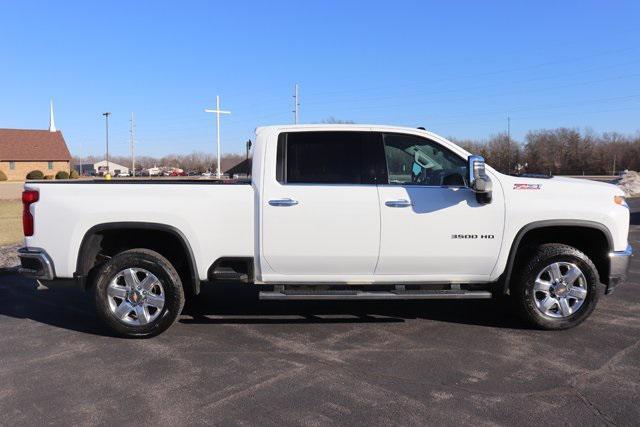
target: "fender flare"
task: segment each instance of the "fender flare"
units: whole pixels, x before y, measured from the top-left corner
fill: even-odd
[[[178,228],[166,224],[146,222],[110,222],[95,225],[86,231],[82,239],[78,252],[76,260],[76,271],[74,274],[74,278],[79,281],[83,289],[87,288],[86,278],[90,268],[87,265],[87,261],[92,259],[91,254],[89,251],[95,243],[95,239],[100,232],[110,230],[134,229],[160,231],[166,232],[176,237],[181,244],[184,251],[187,255],[187,261],[194,294],[200,293],[200,281],[196,263],[193,251],[186,237]],[[94,252],[93,257],[98,254]]]
[[[542,220],[529,223],[522,227],[518,232],[512,243],[502,281],[503,283],[502,293],[507,294],[509,290],[516,256],[522,239],[530,231],[541,228],[554,227],[581,227],[594,229],[602,232],[605,236],[608,246],[608,251],[614,250],[613,239],[610,230],[604,225],[597,222],[586,220]]]

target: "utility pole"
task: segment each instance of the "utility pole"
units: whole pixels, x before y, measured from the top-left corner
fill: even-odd
[[[615,170],[616,172],[616,156],[614,153],[613,162],[613,166],[612,175],[614,176],[616,175]]]
[[[131,113],[130,128],[130,146],[132,162],[132,176],[135,177],[135,116],[133,112]]]
[[[106,122],[106,156],[107,170],[107,174],[110,174],[109,152],[109,132],[108,119],[111,114],[110,112],[106,112],[101,115],[105,116]]]
[[[507,119],[507,137],[508,151],[507,149],[508,157],[508,167],[507,174],[509,175],[511,171],[510,165],[511,159],[511,151],[510,130],[510,117],[508,114]]]
[[[217,144],[217,166],[216,175],[217,179],[221,179],[221,158],[220,135],[220,114],[231,114],[231,111],[226,111],[220,110],[220,97],[216,96],[216,110],[210,109],[203,110],[208,113],[215,113],[216,115]]]
[[[293,99],[294,97],[294,110],[292,111],[294,114],[294,124],[298,124],[299,122],[299,109],[300,105],[299,96],[299,85],[296,83],[295,85]]]

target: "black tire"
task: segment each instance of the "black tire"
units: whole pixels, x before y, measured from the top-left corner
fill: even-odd
[[[562,244],[549,243],[541,245],[529,251],[527,259],[520,263],[521,267],[515,276],[516,281],[511,285],[511,291],[514,304],[518,313],[527,323],[539,329],[550,330],[558,330],[571,328],[581,323],[590,316],[597,304],[598,298],[598,286],[600,282],[598,272],[594,264],[585,254],[573,247]],[[579,268],[584,275],[585,281],[584,286],[587,292],[581,306],[573,313],[565,317],[553,317],[542,312],[536,305],[536,296],[542,298],[539,293],[534,292],[534,284],[539,273],[547,267],[556,262],[573,264]]]
[[[117,254],[101,267],[96,276],[94,291],[94,299],[98,315],[107,327],[118,335],[125,337],[133,337],[137,338],[150,337],[160,334],[171,326],[177,319],[183,308],[185,300],[181,279],[173,266],[165,257],[154,251],[146,249],[131,249]],[[155,275],[160,282],[164,292],[164,306],[154,320],[142,325],[129,325],[118,319],[111,309],[107,289],[111,281],[122,271],[129,268],[143,269]]]

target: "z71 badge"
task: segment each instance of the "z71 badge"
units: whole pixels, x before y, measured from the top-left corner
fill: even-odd
[[[541,184],[524,184],[515,183],[513,189],[516,190],[540,190],[542,186]]]

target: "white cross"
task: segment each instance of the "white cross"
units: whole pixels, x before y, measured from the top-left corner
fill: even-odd
[[[221,177],[221,163],[220,128],[220,114],[231,114],[231,111],[226,111],[220,110],[220,101],[219,96],[216,96],[216,110],[210,109],[203,110],[207,113],[216,113],[217,137],[217,165],[216,176],[219,180]]]

